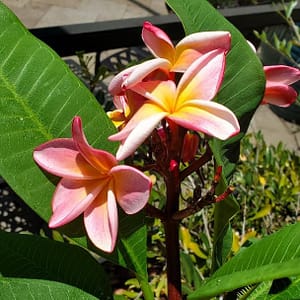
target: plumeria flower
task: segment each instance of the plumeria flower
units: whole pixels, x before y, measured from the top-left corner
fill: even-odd
[[[142,33],[142,38],[145,44],[155,57],[157,57],[163,64],[166,60],[169,64],[169,69],[174,72],[184,72],[190,65],[193,62],[200,56],[215,49],[222,49],[227,52],[230,49],[231,39],[230,33],[226,31],[214,31],[193,33],[185,37],[174,47],[172,42],[166,33],[159,28],[153,25],[149,22],[144,22]]]
[[[169,73],[169,79],[173,79],[173,75],[169,72],[185,72],[188,67],[198,58],[202,55],[216,49],[222,49],[225,51],[229,51],[231,43],[231,36],[229,32],[225,31],[214,31],[194,33],[183,38],[175,47],[171,40],[165,32],[159,28],[153,25],[149,22],[145,22],[143,26],[142,35],[142,39],[147,47],[155,57],[155,58],[135,66],[133,66],[123,71],[113,78],[109,86],[109,91],[114,95],[118,94],[125,89],[127,89],[139,82],[143,77],[143,79],[150,75],[153,78],[162,72],[166,73],[161,76]]]
[[[116,156],[117,160],[122,160],[134,152],[152,132],[159,123],[164,119],[169,120],[174,123],[187,129],[198,131],[222,139],[226,139],[238,133],[239,131],[239,123],[234,113],[224,106],[215,102],[209,101],[214,98],[220,87],[224,75],[225,63],[225,56],[226,52],[222,49],[218,49],[205,54],[201,56],[188,68],[179,81],[178,86],[171,80],[165,81],[158,81],[140,82],[131,89],[148,99],[133,116],[124,128],[118,133],[109,137],[110,141],[122,141]]]
[[[127,214],[133,214],[141,210],[146,204],[148,200],[151,186],[151,182],[149,178],[139,171],[134,168],[123,165],[118,165],[115,157],[111,154],[105,151],[96,149],[90,146],[87,141],[83,132],[81,120],[79,117],[75,117],[72,126],[72,138],[59,138],[45,143],[36,148],[33,155],[36,162],[40,167],[53,174],[62,178],[56,188],[52,201],[52,206],[53,214],[49,222],[49,228],[55,228],[64,225],[72,221],[83,213],[83,217],[84,223],[88,236],[95,246],[106,252],[112,252],[116,243],[118,227],[118,213],[117,202]]]
[[[290,85],[300,80],[300,70],[296,68],[284,65],[275,65],[273,66],[265,66],[264,69],[266,80],[266,84],[264,96],[261,103],[264,104],[270,104],[279,106],[283,107],[287,107],[297,100],[297,92]]]

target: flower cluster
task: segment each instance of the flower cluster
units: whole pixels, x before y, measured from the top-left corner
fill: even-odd
[[[124,70],[114,77],[110,84],[109,89],[114,96],[115,110],[107,113],[120,132],[108,137],[112,141],[121,141],[116,157],[106,151],[95,149],[89,145],[83,132],[80,117],[74,117],[72,127],[72,138],[55,139],[37,147],[34,152],[34,159],[38,165],[50,173],[62,178],[58,184],[52,200],[53,214],[49,222],[49,227],[54,228],[67,224],[82,214],[87,234],[94,245],[106,252],[112,252],[117,241],[118,223],[118,212],[117,203],[128,214],[133,214],[143,209],[148,200],[151,187],[151,180],[137,169],[124,165],[118,165],[118,161],[122,160],[133,154],[149,137],[155,146],[153,151],[158,171],[164,176],[176,180],[176,187],[180,187],[179,170],[179,162],[188,163],[193,161],[199,145],[199,133],[224,140],[238,133],[240,129],[238,121],[233,112],[223,105],[213,101],[220,90],[224,76],[227,54],[230,50],[231,36],[229,32],[218,31],[194,33],[184,38],[175,46],[165,32],[148,22],[144,22],[142,37],[146,45],[155,58],[149,60]],[[264,68],[267,81],[262,103],[270,103],[286,106],[295,101],[297,94],[289,85],[300,79],[300,71],[291,67],[277,66]]]
[[[147,47],[153,54],[155,58],[127,69],[118,74],[110,83],[109,90],[114,96],[114,100],[117,110],[109,113],[110,118],[121,128],[120,132],[110,137],[110,141],[121,141],[116,157],[120,160],[124,159],[133,153],[160,124],[164,119],[168,124],[173,123],[185,129],[199,132],[222,139],[227,139],[239,132],[239,123],[234,113],[224,106],[213,101],[221,86],[225,71],[226,55],[230,49],[231,37],[230,32],[218,31],[194,33],[184,38],[174,47],[172,42],[165,32],[148,22],[144,22],[142,37]]]

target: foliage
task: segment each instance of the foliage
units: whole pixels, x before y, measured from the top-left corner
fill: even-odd
[[[281,26],[277,33],[276,29],[272,30],[272,26],[266,31],[262,31],[260,34],[258,31],[254,31],[255,35],[263,42],[274,48],[287,57],[290,64],[297,65],[298,63],[296,54],[297,54],[297,49],[300,45],[300,32],[298,24],[294,20],[292,14],[294,10],[298,4],[298,0],[293,0],[288,2],[281,1],[276,7],[278,14],[282,17],[286,24],[286,26]],[[293,53],[295,49],[296,53],[294,53]]]
[[[234,183],[235,195],[241,208],[232,220],[231,225],[233,236],[229,236],[229,255],[226,260],[253,243],[279,230],[290,224],[296,224],[299,220],[300,198],[300,158],[297,154],[286,149],[281,143],[276,146],[266,144],[262,134],[258,132],[245,135],[241,143],[240,162],[237,166],[232,182]],[[213,217],[213,207],[204,209],[199,213],[184,220],[180,230],[181,236],[181,254],[183,290],[187,294],[203,285],[203,280],[209,278],[210,274],[212,258]],[[163,256],[163,252],[165,240],[161,223],[157,222],[148,224],[148,253],[150,269],[157,273],[163,272],[165,263]],[[182,196],[185,202],[192,196],[191,191],[199,183],[197,177],[191,177],[184,184]],[[163,193],[163,187],[156,182],[155,190],[157,194]],[[213,170],[212,165],[205,171],[205,174],[212,174]],[[259,285],[251,286],[251,294],[257,289]],[[242,291],[238,289],[231,296],[235,297]],[[206,189],[210,186],[206,184],[202,189]]]
[[[300,196],[300,159],[298,155],[284,148],[282,142],[276,146],[266,144],[261,133],[257,133],[248,136],[243,142],[241,146],[241,162],[238,167],[233,180],[237,186],[236,191],[238,201],[241,207],[240,211],[233,220],[236,229],[243,238],[252,231],[259,236],[270,234],[290,223],[295,223],[299,214]]]
[[[249,248],[245,249],[247,245],[234,250],[232,246],[232,232],[230,221],[238,210],[238,203],[235,198],[229,195],[232,191],[228,185],[238,164],[240,143],[248,128],[250,120],[263,96],[265,81],[261,63],[239,31],[205,1],[190,0],[186,2],[175,0],[167,0],[168,5],[179,15],[187,35],[200,31],[225,30],[231,33],[232,40],[231,49],[226,59],[226,71],[222,87],[214,100],[233,111],[240,123],[241,131],[239,135],[224,141],[200,135],[201,144],[194,159],[188,162],[181,162],[181,149],[166,148],[172,159],[164,161],[159,150],[152,146],[162,146],[163,142],[154,144],[155,134],[151,136],[153,145],[149,141],[139,149],[139,154],[125,161],[142,169],[160,159],[164,169],[147,168],[155,184],[146,211],[130,216],[120,211],[118,241],[113,253],[104,253],[91,244],[84,232],[82,217],[53,233],[52,239],[36,236],[0,232],[1,244],[6,246],[1,248],[0,272],[1,298],[20,297],[21,291],[38,298],[42,290],[45,297],[78,298],[113,298],[108,278],[98,261],[104,259],[130,270],[135,278],[125,282],[129,289],[123,293],[129,298],[138,297],[143,293],[143,297],[148,300],[171,294],[172,286],[179,283],[170,282],[171,276],[181,284],[180,274],[183,279],[183,293],[191,299],[217,296],[241,288],[240,295],[262,292],[271,294],[276,279],[287,278],[291,283],[283,293],[297,293],[299,289],[299,269],[294,267],[299,263],[299,224],[289,226],[252,244]],[[31,35],[5,5],[0,3],[1,46],[0,55],[0,122],[2,129],[0,136],[0,173],[16,193],[44,219],[48,221],[51,214],[50,202],[57,180],[40,170],[32,159],[32,152],[40,144],[55,138],[70,136],[70,122],[76,114],[81,116],[89,142],[95,147],[115,154],[116,145],[107,141],[108,137],[117,131],[93,95],[52,50]],[[298,207],[289,203],[297,195],[299,202],[299,192],[295,187],[299,182],[297,161],[294,155],[285,152],[278,146],[282,166],[278,165],[271,149],[265,156],[255,152],[256,166],[261,182],[279,172],[289,168],[294,171],[281,178],[278,184],[265,184],[263,188],[268,198],[267,204],[275,205],[278,194],[285,198],[285,205],[296,211]],[[235,175],[235,179],[241,186],[253,188],[251,202],[257,205],[250,215],[236,220],[237,225],[246,219],[254,226],[257,219],[265,214],[260,212],[259,198],[253,200],[260,186],[251,187],[256,178]],[[87,62],[81,56],[81,63],[87,77],[94,88],[95,81],[106,78],[106,70],[102,69],[92,78],[87,70]],[[270,165],[269,174],[263,174],[258,159],[264,159]],[[284,224],[279,223],[267,231],[261,230],[260,235],[273,232]],[[164,208],[174,204],[176,200],[175,211],[165,213]],[[177,147],[182,147],[183,133],[180,140],[176,135]],[[250,206],[246,199],[239,193],[243,205]],[[180,136],[182,128],[174,126],[176,133]],[[249,152],[251,148],[249,140],[244,151]],[[174,265],[179,274],[168,271]],[[258,139],[255,150],[263,142]],[[180,235],[180,253],[178,241],[178,227]],[[116,295],[116,299],[124,299],[123,295]],[[240,167],[249,169],[249,163]],[[168,292],[165,285],[168,277]],[[173,129],[171,122],[169,136]],[[165,256],[169,263],[165,266]],[[214,162],[207,166],[206,161]],[[275,215],[282,212],[274,210]],[[177,292],[182,288],[176,286]]]

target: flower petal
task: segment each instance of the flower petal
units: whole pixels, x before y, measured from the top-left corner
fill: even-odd
[[[204,54],[213,50],[218,49],[222,49],[226,52],[229,51],[231,43],[231,36],[229,32],[225,31],[213,31],[209,32],[202,32],[191,34],[182,39],[176,46],[176,61],[172,69],[172,71],[182,72],[186,70],[189,65],[199,57]]]
[[[123,93],[124,91],[124,89],[122,87],[124,80],[129,76],[136,66],[132,66],[128,68],[127,68],[119,73],[111,80],[109,85],[108,87],[108,91],[113,95],[119,95]]]
[[[296,68],[284,65],[276,65],[272,66],[265,66],[264,69],[265,74],[267,82],[271,82],[276,83],[285,84],[289,85],[294,83],[300,80],[300,70]]]
[[[134,168],[126,166],[117,166],[112,169],[110,174],[114,177],[114,190],[116,197],[118,203],[127,214],[133,214],[141,210],[146,204],[149,198],[151,186],[151,180],[141,172]]]
[[[190,65],[202,55],[197,50],[191,49],[185,49],[181,54],[173,65],[170,70],[173,72],[177,72],[182,73],[186,71]]]
[[[103,181],[95,180],[71,180],[63,178],[59,183],[56,188],[53,198],[52,203],[53,214],[49,222],[49,227],[54,228],[68,223],[72,221],[76,218],[88,208],[107,183],[107,180],[101,180]]]
[[[95,200],[88,208],[84,213],[84,222],[87,233],[90,239],[95,246],[104,251],[110,253],[114,250],[117,238],[118,226],[118,215],[116,202],[115,195],[110,187],[103,190],[99,196]]]
[[[107,173],[113,166],[117,164],[117,162],[114,156],[106,151],[95,149],[89,145],[83,132],[82,127],[82,123],[80,117],[74,117],[72,127],[72,134],[74,142],[77,148],[83,157],[95,168],[102,174]]]
[[[211,100],[215,96],[219,89],[223,79],[225,67],[225,53],[223,49],[218,49],[205,54],[196,60],[187,70],[183,75],[178,85],[178,100],[177,107],[186,100],[193,99]]]
[[[262,104],[270,104],[282,107],[287,107],[291,105],[292,103],[296,101],[297,97],[297,93],[293,88],[289,86],[284,84],[279,85],[281,84],[273,85],[267,84],[262,102]]]
[[[61,177],[65,177],[71,179],[91,179],[100,177],[99,171],[92,167],[77,150],[72,139],[64,138],[60,139],[55,139],[39,146],[34,150],[33,157],[37,164],[48,172],[54,175]]]
[[[167,112],[171,112],[174,110],[176,101],[176,86],[174,82],[170,80],[166,81],[158,81],[142,82],[134,86],[132,89],[135,92],[150,100],[154,104],[161,108],[163,110]]]
[[[167,117],[172,120],[179,125],[188,129],[202,132],[211,136],[224,140],[238,133],[240,129],[238,121],[236,117],[233,112],[224,106],[220,104],[214,102],[202,100],[190,100],[178,111]]]
[[[175,50],[172,42],[168,36],[164,31],[148,22],[144,22],[144,24],[142,32],[142,38],[144,42],[148,48],[153,54],[154,56],[158,57],[165,58],[171,62],[173,63],[175,56]]]
[[[203,54],[211,51],[217,49],[221,49],[229,51],[231,44],[231,36],[230,32],[226,31],[209,31],[205,32],[201,32],[195,33],[188,35],[179,42],[176,46],[176,54],[180,56],[180,53],[186,49],[194,49]]]
[[[158,69],[165,70],[165,72],[169,72],[171,65],[169,61],[163,58],[156,58],[144,62],[140,64],[135,66],[135,67],[129,75],[125,78],[124,79],[122,86],[123,90],[128,89],[132,87],[136,84],[144,80],[147,76],[151,78],[151,73],[157,70]],[[157,77],[157,73],[154,73],[154,77]]]
[[[159,123],[168,113],[164,112],[157,106],[150,103],[146,103],[137,112],[123,129],[118,133],[109,137],[109,140],[114,141],[120,141],[122,142],[117,152],[116,156],[117,160],[122,160],[132,154],[145,140],[152,132]]]

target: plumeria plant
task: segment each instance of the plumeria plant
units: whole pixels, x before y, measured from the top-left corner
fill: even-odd
[[[167,4],[176,12],[184,27],[186,36],[175,45],[165,32],[148,21],[141,25],[142,39],[154,58],[135,65],[122,71],[111,80],[109,90],[114,98],[115,111],[104,112],[91,93],[51,49],[31,35],[7,7],[0,3],[1,42],[0,51],[0,113],[2,129],[0,136],[0,173],[18,195],[46,221],[53,230],[51,237],[0,232],[1,245],[0,256],[0,298],[7,299],[30,296],[35,299],[48,296],[57,299],[127,299],[113,293],[109,278],[102,265],[102,261],[110,261],[131,271],[138,280],[142,293],[141,299],[150,300],[159,297],[153,290],[147,269],[147,220],[158,220],[164,227],[167,288],[165,293],[170,300],[186,299],[228,299],[244,288],[243,297],[271,299],[274,295],[286,299],[286,295],[299,293],[300,259],[300,224],[291,225],[234,253],[232,249],[233,239],[230,221],[240,207],[233,196],[234,182],[229,182],[239,157],[239,144],[258,105],[268,103],[285,106],[294,102],[298,94],[290,85],[300,79],[300,70],[282,65],[263,67],[252,48],[237,29],[226,20],[206,1],[167,0]],[[182,291],[180,224],[206,207],[213,207],[214,217],[210,270],[200,276],[201,282],[188,291]],[[196,184],[186,201],[182,194],[183,183],[192,178]],[[274,292],[275,283],[284,277],[289,283],[285,289]],[[189,229],[185,227],[185,248]],[[156,191],[158,181],[164,189]],[[193,272],[200,272],[192,263]]]

